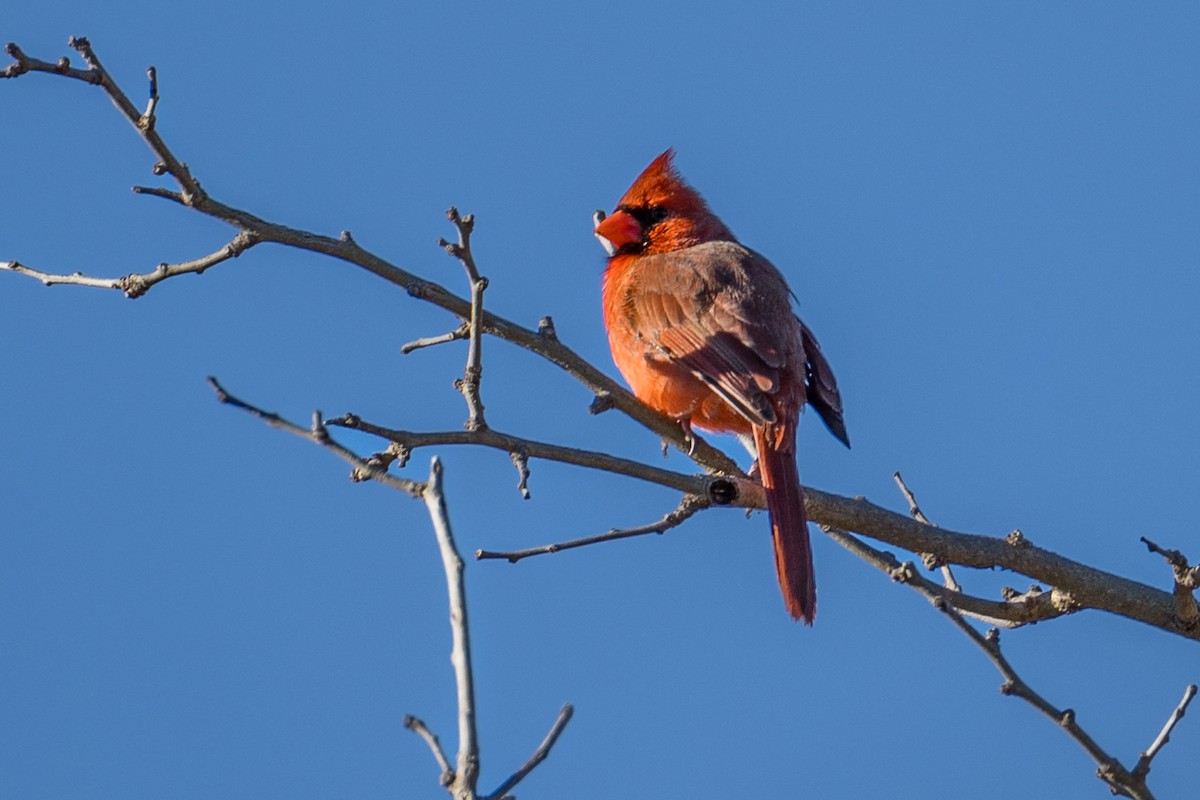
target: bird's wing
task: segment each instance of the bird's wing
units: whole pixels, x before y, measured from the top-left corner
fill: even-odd
[[[800,329],[788,303],[788,293],[782,277],[764,258],[734,243],[717,242],[660,255],[644,257],[639,267],[636,293],[630,300],[627,318],[648,348],[688,369],[751,423],[759,426],[777,421],[777,410],[771,398],[778,394],[785,369],[795,371],[803,353]]]
[[[820,346],[812,332],[803,322],[799,320],[805,357],[805,367],[807,390],[807,400],[818,413],[833,435],[849,447],[850,445],[843,418],[843,406],[835,377],[821,350]]]

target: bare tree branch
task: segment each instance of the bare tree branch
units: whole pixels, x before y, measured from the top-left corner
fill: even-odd
[[[435,456],[431,461],[430,473],[423,495],[437,538],[444,568],[449,598],[450,616],[453,643],[451,657],[456,679],[459,741],[453,780],[448,787],[454,800],[476,800],[476,788],[480,767],[480,757],[476,725],[474,687],[465,588],[463,579],[464,563],[456,548],[446,506],[442,478],[443,470],[439,459]]]
[[[711,501],[698,495],[685,495],[676,508],[655,522],[632,528],[614,529],[602,534],[510,552],[495,552],[477,549],[475,555],[478,560],[501,559],[514,563],[527,557],[558,552],[596,544],[649,534],[660,534],[680,525],[698,512],[712,505]]]
[[[70,45],[84,55],[90,69],[65,68],[26,57],[16,45],[8,45],[8,53],[18,60],[0,73],[5,77],[16,77],[33,71],[69,77],[102,87],[117,108],[135,128],[158,159],[154,167],[155,174],[169,174],[179,186],[179,194],[141,187],[139,191],[173,199],[188,207],[254,235],[256,243],[275,243],[330,256],[367,270],[406,291],[412,297],[437,305],[463,320],[471,320],[472,304],[438,284],[418,277],[363,249],[346,230],[336,239],[274,223],[218,201],[203,190],[186,165],[173,154],[155,128],[142,128],[141,114],[98,61],[86,39],[71,38]],[[706,442],[686,436],[678,424],[638,401],[633,395],[558,340],[549,330],[530,330],[480,308],[478,331],[507,340],[544,358],[568,372],[604,400],[603,408],[615,408],[647,427],[711,472],[733,475],[744,474],[732,459]],[[102,288],[121,288],[116,280],[93,278],[88,283],[78,279],[71,283]]]
[[[268,412],[235,397],[227,392],[215,377],[210,376],[207,381],[216,394],[219,402],[244,410],[272,426],[288,432],[322,446],[353,466],[356,474],[364,474],[374,480],[416,498],[423,498],[426,486],[420,482],[393,476],[371,464],[337,442],[330,437],[319,412],[314,412],[312,425],[307,429],[285,419],[276,413]]]
[[[1014,544],[995,538],[965,534],[925,526],[874,505],[861,498],[850,499],[808,489],[807,504],[810,520],[852,531],[920,553],[929,553],[943,562],[978,568],[1004,567],[1064,590],[1083,608],[1101,608],[1191,639],[1200,639],[1200,626],[1188,626],[1177,616],[1173,595],[1075,562],[1026,543]],[[359,266],[400,287],[414,297],[434,304],[465,320],[470,319],[471,303],[440,286],[399,268],[360,247],[347,231],[335,239],[277,224],[217,201],[204,192],[185,165],[173,155],[157,132],[138,126],[141,115],[100,65],[86,40],[72,39],[72,45],[83,54],[90,67],[86,71],[30,59],[13,46],[9,51],[17,61],[2,73],[9,78],[34,71],[69,77],[101,86],[158,157],[157,170],[176,179],[182,204],[254,235],[256,243],[273,242],[323,254]],[[504,339],[541,356],[565,370],[595,393],[594,409],[617,408],[684,452],[709,472],[727,478],[736,491],[731,503],[762,508],[761,485],[746,479],[734,461],[704,441],[690,438],[677,423],[641,403],[622,387],[543,329],[532,331],[484,310],[480,317],[481,331]],[[119,287],[113,281],[86,285]]]
[[[405,716],[405,725],[425,738],[443,771],[442,782],[455,800],[477,800],[477,783],[480,770],[480,751],[476,724],[474,686],[464,572],[465,566],[454,540],[443,488],[443,470],[440,460],[435,456],[431,461],[430,475],[422,494],[431,518],[439,546],[448,591],[452,641],[451,660],[456,677],[459,742],[456,764],[452,769],[437,739],[420,721],[410,716]],[[545,759],[573,713],[573,707],[568,703],[563,708],[547,736],[535,751],[532,757],[485,800],[502,797]]]
[[[512,553],[477,552],[477,557],[509,560],[671,529],[710,505],[763,506],[762,486],[746,477],[734,461],[673,421],[653,411],[559,341],[549,316],[533,331],[483,310],[487,280],[480,275],[469,246],[474,220],[451,209],[447,216],[458,232],[458,243],[438,242],[464,266],[470,286],[469,301],[363,250],[345,230],[337,239],[273,223],[212,198],[157,133],[158,77],[154,67],[148,68],[149,99],[140,113],[101,64],[86,38],[69,40],[88,68],[73,68],[65,57],[54,63],[31,59],[12,43],[5,49],[15,61],[0,71],[0,77],[13,78],[36,71],[100,86],[157,157],[152,172],[172,178],[177,188],[137,186],[135,192],[170,200],[231,225],[239,231],[222,249],[191,261],[160,265],[152,272],[111,279],[44,272],[12,260],[0,262],[0,269],[31,276],[47,285],[66,284],[118,290],[137,298],[161,281],[183,274],[203,272],[261,243],[275,243],[323,254],[363,268],[460,318],[464,323],[448,334],[420,339],[403,347],[403,352],[465,338],[470,342],[460,389],[470,410],[465,432],[420,434],[377,427],[350,415],[325,423],[317,411],[308,430],[231,396],[212,378],[208,379],[220,401],[245,410],[272,425],[321,445],[353,465],[354,480],[373,479],[425,500],[438,535],[449,591],[459,712],[459,748],[453,769],[435,736],[418,720],[407,716],[404,723],[424,737],[443,771],[444,781],[456,800],[476,800],[479,760],[462,560],[454,544],[444,500],[440,462],[434,457],[428,483],[397,478],[387,471],[393,463],[403,465],[414,448],[434,444],[475,444],[507,451],[518,471],[520,491],[528,497],[529,458],[538,457],[619,473],[685,491],[679,507],[652,524]],[[842,544],[873,565],[924,594],[985,652],[1006,679],[1001,691],[1021,697],[1058,723],[1089,753],[1112,792],[1135,798],[1151,798],[1144,778],[1197,691],[1193,685],[1132,773],[1101,749],[1076,723],[1073,711],[1056,709],[1021,680],[1000,650],[997,630],[983,636],[961,616],[965,613],[1013,624],[1049,619],[1086,608],[1103,609],[1191,639],[1200,639],[1200,612],[1193,593],[1200,583],[1200,566],[1189,567],[1183,555],[1142,540],[1172,564],[1175,577],[1174,595],[1063,558],[1034,546],[1017,533],[1004,539],[946,531],[930,524],[898,472],[894,477],[910,506],[911,520],[867,502],[807,489],[809,516]],[[691,457],[708,475],[685,475],[604,454],[536,442],[489,430],[481,397],[482,335],[502,337],[558,365],[594,392],[593,413],[616,407]],[[1059,588],[1007,594],[1001,602],[965,595],[948,568],[952,564],[981,568],[1006,568]],[[330,438],[327,424],[357,429],[388,438],[389,449],[363,459]],[[916,568],[862,542],[851,531],[906,548],[944,571],[945,583],[942,587],[918,574]],[[531,758],[487,799],[499,800],[545,758],[572,714],[568,704]]]
[[[116,289],[120,290],[129,298],[141,297],[154,285],[169,278],[188,273],[200,274],[209,268],[230,259],[235,258],[257,243],[254,233],[243,231],[235,236],[230,242],[211,254],[189,261],[174,264],[162,263],[153,271],[145,274],[130,274],[117,279],[93,278],[78,272],[71,274],[49,274],[12,261],[0,263],[0,270],[6,270],[33,277],[47,286],[63,284]]]
[[[353,465],[355,469],[352,479],[362,475],[424,500],[429,511],[438,541],[447,583],[453,644],[451,660],[456,675],[459,742],[455,766],[451,767],[438,739],[420,719],[406,714],[403,725],[424,738],[442,770],[441,781],[456,800],[477,800],[477,784],[480,766],[480,755],[475,715],[474,686],[464,578],[464,563],[455,545],[448,515],[442,481],[443,470],[439,458],[432,458],[429,481],[423,483],[395,477],[386,473],[386,466],[359,457],[333,440],[329,435],[319,413],[314,411],[312,426],[307,429],[230,395],[214,377],[207,380],[222,403],[244,410],[272,426],[319,444]],[[545,758],[574,711],[569,704],[564,707],[550,732],[531,758],[490,797],[500,797],[520,781]]]
[[[458,243],[451,243],[439,238],[438,244],[461,262],[467,275],[470,289],[470,314],[467,322],[469,343],[467,360],[463,378],[455,384],[467,401],[469,417],[464,427],[471,432],[487,428],[480,391],[482,376],[482,336],[483,294],[489,282],[479,274],[470,246],[470,240],[474,225],[474,216],[470,214],[461,217],[456,207],[451,207],[447,213],[447,218],[457,229]]]
[[[120,279],[98,278],[87,276],[79,272],[68,274],[54,274],[43,272],[25,265],[15,260],[0,261],[0,270],[8,271],[32,277],[47,286],[62,284],[68,284],[100,288],[114,289],[119,288]]]
[[[1177,618],[1173,595],[1138,582],[1081,564],[1034,545],[1023,537],[996,538],[932,527],[879,507],[862,498],[846,498],[805,487],[808,517],[819,525],[851,531],[918,553],[931,553],[942,562],[980,569],[1005,568],[1054,587],[1069,597],[1078,609],[1096,608],[1137,620],[1189,639],[1200,640],[1200,626],[1187,626]],[[755,488],[751,481],[737,481],[739,505],[757,505],[758,497],[752,497]]]
[[[1078,609],[1070,596],[1057,590],[1049,592],[1033,592],[1003,600],[992,600],[966,594],[959,589],[952,589],[934,582],[920,574],[912,562],[900,562],[890,553],[876,549],[844,530],[829,526],[820,526],[836,542],[898,582],[908,585],[931,598],[937,598],[964,613],[974,617],[987,620],[1002,627],[1012,628],[1073,613]]]
[[[1087,753],[1097,766],[1097,775],[1108,784],[1113,793],[1139,800],[1153,800],[1153,796],[1142,779],[1129,772],[1114,758],[1106,753],[1077,722],[1075,712],[1070,709],[1059,710],[1029,686],[1017,673],[1001,652],[999,631],[993,628],[986,635],[981,635],[959,614],[952,608],[939,600],[934,603],[961,631],[986,653],[1006,681],[1001,687],[1001,692],[1006,695],[1013,695],[1025,700],[1064,729]]]
[[[490,428],[472,431],[418,432],[393,429],[371,423],[352,413],[326,421],[326,425],[350,428],[378,436],[409,451],[424,447],[451,445],[466,445],[483,446],[530,458],[540,458],[623,475],[686,492],[714,497],[714,504],[730,504],[732,499],[720,503],[717,497],[736,496],[734,484],[727,478],[679,473],[601,452],[568,447],[506,434]]]
[[[875,550],[845,531],[828,527],[827,532],[839,543],[893,578],[924,595],[973,642],[985,653],[1005,679],[1000,692],[1022,698],[1060,726],[1084,749],[1097,765],[1097,775],[1109,785],[1113,793],[1139,800],[1153,800],[1144,780],[1149,767],[1141,773],[1127,770],[1114,758],[1105,752],[1077,722],[1073,711],[1056,709],[1021,678],[1001,651],[999,630],[992,628],[986,636],[979,633],[957,609],[967,610],[995,618],[1026,622],[1070,612],[1057,610],[1053,605],[1009,601],[1000,603],[967,596],[931,581],[918,574],[911,563],[901,564],[890,554]],[[1051,597],[1054,593],[1045,593],[1034,598]],[[1185,697],[1184,707],[1191,698]],[[1176,723],[1168,722],[1168,729]]]

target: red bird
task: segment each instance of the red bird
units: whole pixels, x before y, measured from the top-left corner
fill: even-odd
[[[836,380],[812,333],[792,311],[785,277],[764,257],[739,243],[733,233],[711,212],[701,195],[687,184],[673,166],[673,151],[668,150],[651,163],[623,196],[610,216],[597,212],[595,232],[610,254],[603,285],[603,308],[613,359],[635,394],[644,403],[690,427],[737,434],[756,457],[758,473],[764,487],[773,537],[776,571],[790,616],[812,625],[816,608],[816,589],[806,515],[796,459],[796,433],[803,405],[813,405],[833,434],[849,447]]]

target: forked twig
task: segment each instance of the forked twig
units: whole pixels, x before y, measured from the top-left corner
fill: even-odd
[[[914,494],[905,483],[899,471],[894,471],[893,477],[910,508],[910,515],[919,522],[936,527],[925,516],[918,504]],[[943,563],[938,565],[942,571],[945,587],[954,591],[961,591],[961,587],[953,575],[950,565]]]
[[[474,217],[471,213],[461,217],[456,207],[451,207],[447,212],[447,217],[457,230],[458,242],[452,243],[440,238],[438,243],[451,255],[459,260],[467,274],[470,288],[470,313],[467,321],[469,342],[467,359],[463,378],[455,384],[467,401],[469,416],[465,426],[468,431],[475,431],[487,428],[481,396],[482,364],[483,305],[483,295],[488,285],[488,280],[480,275],[472,254],[470,241],[474,225]]]
[[[1174,582],[1173,592],[1176,604],[1176,613],[1180,623],[1186,627],[1195,628],[1200,624],[1200,611],[1194,593],[1200,585],[1200,565],[1190,566],[1187,557],[1179,550],[1165,549],[1143,536],[1141,540],[1150,551],[1162,555],[1172,567]]]
[[[413,717],[406,717],[406,725],[421,734],[429,744],[443,771],[442,782],[455,800],[478,800],[476,791],[480,767],[480,756],[475,709],[474,685],[467,603],[464,576],[465,565],[455,543],[443,489],[443,469],[439,459],[434,456],[423,496],[438,540],[448,592],[452,640],[451,660],[456,677],[459,742],[455,766],[451,767],[435,736],[422,723],[420,729],[408,723]],[[566,704],[546,737],[535,751],[532,757],[493,793],[482,800],[502,797],[545,759],[573,713],[572,705]]]
[[[426,485],[420,482],[394,476],[363,459],[333,439],[329,434],[319,412],[314,412],[312,423],[309,428],[302,427],[273,412],[268,412],[228,393],[215,377],[210,376],[206,380],[216,394],[218,401],[250,413],[270,425],[322,446],[353,466],[356,474],[368,476],[373,480],[403,492],[414,498],[423,497]]]

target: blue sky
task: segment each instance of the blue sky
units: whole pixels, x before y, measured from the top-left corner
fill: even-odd
[[[680,168],[736,233],[784,270],[842,385],[852,452],[810,419],[801,430],[801,473],[810,485],[904,509],[890,476],[901,469],[933,521],[998,536],[1018,527],[1038,545],[1166,589],[1170,573],[1137,542],[1142,534],[1200,558],[1195,519],[1200,276],[1200,8],[1186,3],[916,3],[578,4],[210,4],[175,8],[120,1],[6,11],[0,37],[43,59],[66,54],[69,34],[88,35],[108,69],[139,99],[148,63],[159,68],[159,130],[214,196],[273,220],[331,235],[349,228],[362,245],[410,270],[463,291],[460,268],[435,247],[449,204],[477,214],[476,251],[492,310],[527,325],[550,313],[567,344],[613,373],[598,309],[603,254],[589,232],[592,209],[609,208],[654,155],[674,145]],[[0,796],[30,798],[437,796],[435,763],[400,718],[415,713],[453,742],[453,691],[441,570],[424,506],[378,486],[349,484],[341,461],[214,402],[202,379],[214,373],[237,395],[304,421],[315,407],[409,429],[458,429],[466,412],[450,384],[463,367],[460,345],[400,356],[400,343],[453,328],[456,322],[361,271],[304,253],[262,248],[201,276],[168,281],[140,300],[0,275],[0,389]],[[520,797],[910,797],[1109,796],[1079,747],[1017,700],[999,696],[995,670],[924,601],[816,535],[820,615],[813,630],[789,622],[774,582],[765,516],[713,510],[670,534],[525,561],[468,565],[486,790],[528,756],[565,701],[578,712],[549,760],[517,791]],[[0,83],[0,254],[49,271],[123,275],[215,251],[232,231],[127,187],[156,181],[147,149],[95,88],[38,75]],[[1128,764],[1145,748],[1200,667],[1194,644],[1094,612],[1005,634],[1006,651],[1024,676]],[[527,502],[503,453],[442,449],[455,532],[465,550],[524,547],[649,521],[675,506],[671,492],[535,461]],[[656,440],[617,415],[588,416],[589,393],[537,358],[489,340],[483,389],[491,423],[504,431],[661,462]],[[1152,768],[1158,797],[1188,796],[1200,731],[1188,718]],[[1026,578],[965,573],[966,586],[985,595]],[[419,452],[407,473],[423,478],[431,452]]]

